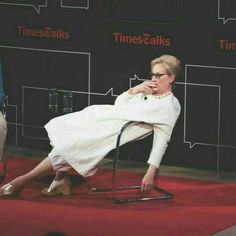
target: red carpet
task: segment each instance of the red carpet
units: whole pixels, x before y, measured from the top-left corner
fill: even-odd
[[[48,235],[85,236],[137,236],[141,235],[152,236],[208,236],[232,225],[236,224],[236,184],[231,184],[172,177],[159,177],[159,186],[166,189],[175,194],[174,199],[163,201],[154,201],[131,203],[120,205],[113,204],[107,195],[87,193],[87,183],[82,181],[78,176],[73,176],[74,186],[72,195],[68,197],[57,197],[51,198],[40,195],[40,190],[44,187],[48,185],[49,181],[47,178],[33,183],[25,189],[18,198],[12,199],[0,199],[0,236],[44,236]],[[9,158],[8,171],[6,182],[10,179],[31,169],[37,162],[36,160]],[[95,185],[100,186],[110,182],[110,171],[102,170],[90,180]],[[135,173],[125,172],[121,172],[124,183],[130,182],[137,182],[141,179],[142,175]]]

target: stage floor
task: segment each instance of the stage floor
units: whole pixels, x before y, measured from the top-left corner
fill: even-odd
[[[174,166],[169,166],[161,165],[160,168],[159,173],[161,176],[165,176],[200,179],[212,181],[219,181],[231,183],[236,182],[236,173],[232,172],[220,171],[204,170],[200,169],[190,168]],[[6,154],[11,156],[15,156],[21,158],[21,157],[40,160],[47,156],[48,151],[43,151],[27,149],[19,147],[12,146],[8,146],[7,149]],[[139,162],[130,161],[126,161],[122,160],[123,161],[119,161],[119,168],[126,170],[142,173],[145,173],[147,166],[146,164]],[[236,225],[235,225],[213,235],[211,236],[223,236],[236,235]],[[100,168],[108,169],[112,168],[112,159],[104,159],[101,164]]]
[[[176,166],[172,166],[160,165],[160,175],[167,176],[181,177],[201,179],[208,180],[217,181],[236,182],[236,172],[219,171],[207,170],[192,168],[182,167]],[[8,146],[6,153],[8,155],[20,157],[27,157],[31,159],[36,159],[40,160],[47,156],[48,151],[44,151],[28,149],[20,147]],[[140,162],[130,161],[124,160],[119,161],[119,166],[127,170],[138,172],[145,172],[147,167],[146,163]],[[112,168],[112,159],[104,159],[101,164],[101,168]]]

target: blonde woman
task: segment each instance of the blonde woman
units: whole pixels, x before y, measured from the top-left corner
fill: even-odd
[[[43,194],[50,195],[56,195],[60,194],[69,195],[71,188],[71,182],[67,173],[72,168],[85,177],[93,175],[96,171],[99,163],[106,155],[109,151],[115,148],[117,135],[123,125],[130,121],[141,121],[150,124],[152,124],[153,128],[144,124],[132,126],[123,134],[121,144],[145,137],[154,131],[153,146],[148,161],[148,167],[146,172],[142,179],[141,188],[142,191],[150,191],[153,187],[155,174],[170,140],[173,129],[180,113],[180,105],[178,100],[174,95],[172,91],[172,86],[176,79],[180,71],[180,61],[175,57],[171,55],[163,55],[151,61],[151,79],[140,84],[132,88],[118,96],[114,105],[96,105],[90,106],[81,111],[69,114],[52,119],[45,127],[48,133],[49,138],[53,147],[48,156],[31,171],[23,175],[18,177],[0,188],[0,197],[10,197],[20,193],[28,183],[53,171],[56,171],[56,176],[54,180],[48,188],[43,190]]]

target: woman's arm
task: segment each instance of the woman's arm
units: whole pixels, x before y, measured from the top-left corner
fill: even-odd
[[[147,171],[142,180],[141,187],[141,192],[149,191],[153,189],[155,177],[157,168],[155,166],[151,165],[149,165],[149,167]]]
[[[153,88],[154,90],[156,86],[152,81],[148,80],[132,88],[118,96],[115,102],[115,104],[121,104],[126,102],[135,95],[139,93],[150,94],[152,94]]]
[[[149,191],[153,188],[154,184],[155,177],[156,171],[158,168],[168,145],[169,139],[170,141],[170,136],[168,135],[163,131],[160,128],[154,127],[154,132],[152,149],[148,160],[149,167],[147,171],[142,180],[141,187],[141,192],[148,191]]]
[[[155,89],[157,86],[154,82],[150,80],[147,80],[142,83],[132,88],[128,91],[129,94],[134,95],[135,95],[141,92],[145,94],[152,94],[154,88]]]

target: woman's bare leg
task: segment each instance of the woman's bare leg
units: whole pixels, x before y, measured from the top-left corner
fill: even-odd
[[[35,168],[24,175],[18,177],[11,181],[11,185],[16,189],[20,189],[31,182],[52,172],[53,171],[53,167],[51,162],[49,158],[47,157],[36,166]]]
[[[53,171],[53,167],[50,159],[47,157],[37,165],[34,169],[23,175],[16,178],[9,183],[5,185],[0,188],[0,197],[9,197],[14,196],[20,192],[26,185],[35,180],[48,174]],[[71,182],[66,171],[56,171],[56,176],[54,180],[50,186],[42,191],[43,194],[51,196],[55,196],[60,194],[65,195],[70,195],[71,191]]]
[[[54,180],[60,180],[65,178],[69,176],[67,171],[56,171],[56,174]]]
[[[61,171],[57,170],[56,174],[54,179],[48,188],[44,188],[41,192],[43,194],[49,196],[65,195],[70,195],[71,193],[71,186],[72,184],[68,174],[67,171]]]

